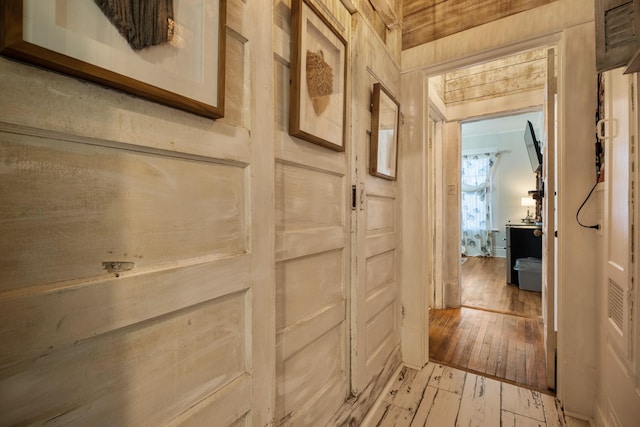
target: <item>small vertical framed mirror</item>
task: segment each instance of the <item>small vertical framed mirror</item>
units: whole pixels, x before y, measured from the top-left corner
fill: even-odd
[[[390,180],[397,180],[397,160],[399,129],[400,107],[398,102],[385,87],[378,83],[373,85],[372,104],[372,126],[370,148],[369,171],[371,175]]]

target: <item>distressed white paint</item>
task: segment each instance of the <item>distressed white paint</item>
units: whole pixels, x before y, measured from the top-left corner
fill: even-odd
[[[349,282],[349,227],[350,193],[348,189],[348,154],[351,150],[349,137],[345,142],[346,152],[336,152],[290,136],[288,132],[290,60],[288,47],[290,40],[290,4],[277,0],[274,3],[274,31],[276,35],[271,62],[275,71],[276,91],[273,102],[275,113],[274,151],[275,185],[276,331],[276,385],[275,420],[276,425],[324,425],[343,404],[349,393],[349,336],[347,310]],[[326,4],[316,4],[320,12],[348,41],[350,37],[350,15],[338,1]],[[349,97],[351,85],[347,84],[345,96]],[[346,115],[346,127],[350,122],[350,116]]]
[[[266,1],[247,7],[242,1],[229,0],[228,5],[229,46],[226,64],[236,71],[227,75],[228,117],[217,122],[37,68],[2,59],[0,65],[3,101],[0,105],[0,131],[3,156],[1,199],[16,201],[3,211],[2,232],[12,247],[2,246],[3,259],[13,256],[13,262],[2,266],[4,280],[0,297],[3,315],[0,388],[2,424],[54,422],[68,424],[136,425],[141,424],[200,425],[214,416],[223,425],[267,425],[272,419],[275,400],[275,327],[274,226],[274,215],[273,142],[257,136],[273,134],[274,122],[271,110],[261,108],[273,100],[273,70],[259,65],[272,61],[271,24],[263,18],[272,14],[272,6]],[[104,261],[135,262],[134,268],[117,277],[101,269]]]
[[[492,379],[455,369],[432,363],[428,363],[419,371],[404,367],[398,372],[374,407],[374,411],[360,424],[364,427],[374,426],[387,427],[458,426],[462,427],[507,425],[512,426],[524,426],[557,427],[564,425],[564,415],[553,397],[520,387],[501,383]]]
[[[353,258],[352,321],[352,391],[357,395],[380,374],[387,362],[399,351],[400,335],[399,326],[401,311],[399,299],[397,233],[399,223],[397,189],[397,183],[369,175],[369,152],[372,120],[371,107],[373,84],[380,83],[399,99],[399,68],[390,54],[385,53],[384,45],[363,17],[358,17],[354,22],[354,43],[352,47],[353,93],[352,161],[354,166],[352,170],[352,184],[356,184],[356,209],[351,213],[354,226],[352,254]]]
[[[488,426],[500,424],[500,409],[501,405],[500,392],[500,382],[484,377],[467,373],[460,407],[457,419],[457,425],[464,427],[478,425],[486,425]]]

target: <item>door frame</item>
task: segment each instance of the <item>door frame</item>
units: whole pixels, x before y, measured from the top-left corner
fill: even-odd
[[[438,216],[429,213],[434,212],[438,203],[442,203],[437,194],[433,197],[427,193],[430,185],[422,185],[422,195],[418,204],[411,202],[413,190],[401,184],[400,188],[403,211],[408,211],[403,215],[402,248],[404,255],[412,251],[412,256],[403,256],[401,264],[401,284],[403,292],[403,306],[410,299],[417,298],[418,310],[405,310],[402,322],[402,342],[404,363],[411,367],[420,367],[428,362],[428,342],[429,324],[428,311],[434,290],[418,291],[415,286],[428,287],[430,283],[439,284],[429,281],[429,271],[422,274],[423,279],[420,284],[416,283],[416,270],[406,271],[409,265],[419,261],[420,254],[424,254],[421,260],[427,260],[427,265],[444,271],[444,259],[441,265],[437,265],[437,259],[427,247],[422,247],[416,252],[409,242],[411,235],[405,231],[408,222],[418,218],[423,218],[425,235],[436,226],[434,222]],[[429,175],[428,169],[430,148],[428,144],[429,94],[429,78],[457,69],[471,66],[478,63],[487,62],[528,50],[553,46],[557,49],[559,61],[563,54],[562,43],[563,34],[559,32],[476,54],[472,54],[450,61],[402,73],[403,88],[402,95],[403,110],[413,115],[408,129],[403,128],[403,141],[414,140],[420,135],[421,146],[401,154],[401,159],[411,153],[421,152],[424,157],[419,163],[403,164],[400,168],[401,182],[403,182],[402,176],[411,177],[426,181]],[[464,119],[476,118],[482,116],[501,115],[506,112],[527,111],[527,109],[540,109],[543,105],[543,101],[526,106],[522,105],[518,108],[506,108],[498,102],[490,109],[480,109],[475,113],[460,117],[450,108],[440,112],[448,122],[459,122]],[[427,337],[426,342],[407,344],[408,338],[419,336]],[[422,90],[416,92],[415,88],[419,81],[422,85]],[[455,191],[458,196],[460,187],[459,182]],[[448,189],[441,188],[441,192],[447,193]],[[446,236],[443,245],[447,247]],[[458,274],[458,290],[460,285]],[[417,332],[416,327],[423,330]],[[421,171],[416,169],[422,167]]]

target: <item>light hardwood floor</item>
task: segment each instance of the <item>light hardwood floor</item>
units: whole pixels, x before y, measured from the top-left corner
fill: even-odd
[[[537,318],[542,315],[541,300],[541,292],[519,290],[518,286],[506,284],[506,259],[494,257],[467,257],[461,267],[461,286],[462,290],[461,299],[463,306],[533,318]]]
[[[471,426],[549,426],[565,426],[564,417],[554,397],[535,391],[435,363],[429,363],[419,371],[404,367],[400,372],[366,420],[363,426],[388,427],[392,426],[401,427],[432,426],[436,427]]]
[[[540,293],[520,290],[515,286],[506,284],[506,263],[504,258],[468,258],[462,266],[462,295],[463,307],[458,309],[430,310],[429,354],[430,360],[521,385],[547,393],[545,359]]]
[[[430,360],[515,383],[548,393],[546,383],[545,356],[543,344],[543,326],[540,320],[473,309],[463,307],[459,309],[430,310],[430,321],[429,354]]]

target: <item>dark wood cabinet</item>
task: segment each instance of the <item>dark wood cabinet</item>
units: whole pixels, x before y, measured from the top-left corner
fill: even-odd
[[[507,224],[506,229],[506,243],[507,263],[506,280],[508,284],[519,285],[518,275],[518,271],[514,269],[517,259],[532,257],[542,259],[542,233],[536,233],[536,230],[541,231],[541,227],[536,225],[518,224]]]
[[[598,73],[615,68],[629,65],[640,45],[640,0],[595,0],[596,48],[596,65]]]

